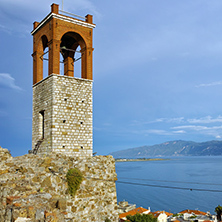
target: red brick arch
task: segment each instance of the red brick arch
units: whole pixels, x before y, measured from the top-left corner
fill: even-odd
[[[92,33],[95,26],[92,22],[92,16],[87,14],[85,21],[78,20],[71,17],[59,14],[58,5],[54,4],[51,7],[51,12],[41,23],[35,22],[34,27],[32,34],[34,38],[33,51],[33,84],[34,84],[42,80],[43,76],[43,63],[41,57],[44,51],[47,46],[49,47],[49,64],[48,75],[55,74],[60,74],[60,57],[61,47],[67,46],[67,48],[74,50],[79,46],[81,47],[81,78],[89,79],[92,80],[92,54],[93,50],[92,45]],[[62,50],[64,61],[64,74],[68,76],[74,76],[74,68],[73,66],[74,52]]]
[[[60,45],[61,51],[64,61],[64,75],[70,76],[74,76],[74,59],[75,51],[80,45],[81,51],[81,57],[82,61],[81,62],[81,66],[83,67],[85,66],[84,62],[85,62],[84,56],[85,54],[85,50],[87,47],[85,42],[81,35],[78,34],[78,33],[71,31],[73,32],[67,32],[62,36]]]

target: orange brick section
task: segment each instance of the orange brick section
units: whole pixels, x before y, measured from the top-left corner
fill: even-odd
[[[51,4],[51,13],[44,19],[40,23],[34,22],[33,26],[34,30],[32,31],[33,39],[33,84],[35,84],[43,79],[43,57],[44,49],[48,46],[49,53],[48,70],[48,75],[55,74],[60,74],[60,48],[63,44],[67,49],[75,50],[79,45],[81,48],[82,63],[81,66],[81,77],[86,79],[93,80],[92,68],[93,44],[92,46],[93,29],[95,26],[93,23],[93,19],[92,15],[87,15],[85,21],[59,14],[59,6],[56,4]],[[73,57],[74,53],[64,53],[64,71],[65,75],[70,76],[74,76],[73,67]]]
[[[56,4],[52,4],[51,7],[51,12],[58,14],[59,12],[59,6]]]
[[[69,76],[74,76],[74,64],[73,66],[74,62],[74,59],[71,57],[67,57],[64,61],[64,75]]]

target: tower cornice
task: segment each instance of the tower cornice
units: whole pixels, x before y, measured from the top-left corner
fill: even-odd
[[[31,33],[33,35],[45,24],[51,19],[54,18],[62,20],[68,22],[78,25],[89,28],[92,28],[90,29],[97,27],[95,26],[97,25],[93,24],[83,21],[67,16],[59,14],[53,13],[51,13],[43,19],[39,24]]]

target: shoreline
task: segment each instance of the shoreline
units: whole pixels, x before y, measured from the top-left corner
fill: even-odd
[[[168,158],[169,159],[159,158],[134,158],[136,159],[130,158],[131,159],[123,158],[117,158],[116,157],[115,162],[129,162],[144,161],[156,161],[171,160]]]

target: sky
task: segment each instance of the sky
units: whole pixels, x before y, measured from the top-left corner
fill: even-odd
[[[93,42],[94,50],[93,72],[94,76],[93,101],[93,122],[94,146],[93,151],[101,155],[106,155],[114,151],[146,145],[152,145],[174,140],[186,140],[200,142],[222,139],[222,74],[222,0],[188,0],[184,1],[172,0],[136,0],[114,0],[110,1],[98,0],[64,0],[63,10],[82,16],[92,14],[95,25]],[[62,10],[62,0],[34,0],[0,0],[0,146],[9,149],[13,156],[24,155],[31,149],[32,129],[32,38],[31,33],[34,21],[41,21],[50,11],[50,5],[57,2]]]

